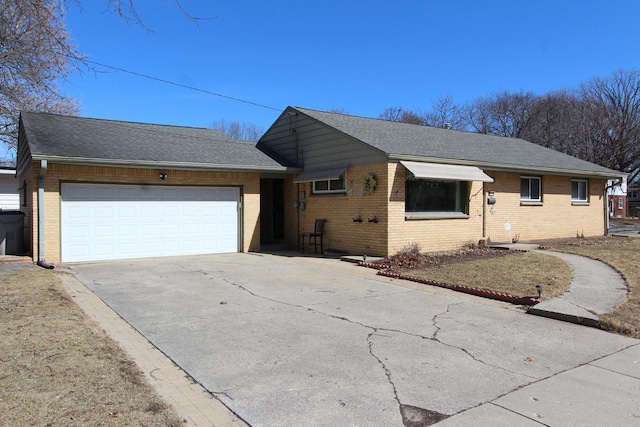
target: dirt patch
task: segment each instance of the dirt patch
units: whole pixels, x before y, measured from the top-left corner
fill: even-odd
[[[378,265],[383,266],[394,272],[404,272],[416,269],[426,269],[466,261],[481,259],[494,258],[508,255],[509,251],[493,249],[485,246],[467,245],[455,251],[432,253],[421,253],[418,245],[412,245],[394,254],[374,263]]]

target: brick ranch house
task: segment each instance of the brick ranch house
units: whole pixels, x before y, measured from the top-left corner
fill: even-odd
[[[386,121],[288,106],[257,143],[234,141],[215,130],[81,118],[23,111],[20,122],[17,171],[21,189],[21,209],[26,213],[26,239],[34,259],[51,263],[194,254],[255,251],[275,243],[297,249],[301,233],[312,231],[316,219],[326,219],[323,249],[357,254],[388,255],[416,242],[424,251],[450,250],[483,239],[499,241],[562,237],[604,235],[607,225],[606,181],[625,175],[521,140]]]

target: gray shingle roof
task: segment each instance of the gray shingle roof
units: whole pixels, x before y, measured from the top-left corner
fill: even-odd
[[[294,109],[372,147],[385,153],[391,159],[402,159],[409,160],[422,158],[426,161],[438,161],[455,164],[472,164],[493,169],[551,172],[609,177],[619,177],[625,174],[516,138],[509,138],[417,125],[408,124],[295,107]]]
[[[211,129],[128,122],[77,117],[35,112],[21,112],[21,119],[28,146],[33,159],[42,159],[137,166],[167,166],[191,168],[242,170],[285,171],[289,165],[282,163],[267,155],[258,149],[255,142],[233,140],[220,131]]]

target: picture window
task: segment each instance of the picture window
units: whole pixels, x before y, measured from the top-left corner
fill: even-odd
[[[410,213],[439,213],[443,212],[468,214],[469,183],[464,181],[433,181],[416,179],[416,180],[406,180],[405,212]]]

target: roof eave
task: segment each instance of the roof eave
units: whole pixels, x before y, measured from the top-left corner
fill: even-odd
[[[429,162],[447,164],[476,166],[486,170],[506,172],[511,172],[554,175],[597,178],[610,179],[625,177],[627,173],[614,171],[592,171],[560,168],[548,167],[535,167],[519,165],[511,165],[455,159],[450,159],[394,154],[389,154],[387,158],[391,161],[398,161],[403,160]]]
[[[249,172],[288,172],[292,173],[299,172],[300,168],[281,166],[238,165],[202,163],[175,162],[147,161],[115,159],[87,158],[58,156],[32,155],[32,161],[46,160],[50,162],[65,164],[90,165],[96,166],[115,167],[154,169],[193,170],[210,171],[226,171]]]

